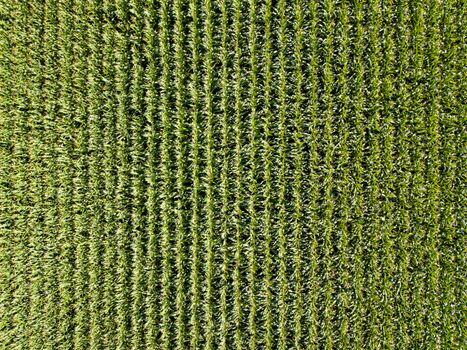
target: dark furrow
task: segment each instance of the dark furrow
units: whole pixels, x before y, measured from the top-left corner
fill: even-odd
[[[307,252],[309,266],[307,275],[308,283],[307,308],[308,313],[307,317],[308,329],[308,344],[310,350],[318,349],[318,334],[319,330],[318,305],[319,288],[318,281],[318,238],[319,216],[319,184],[318,165],[319,161],[318,146],[318,127],[319,117],[318,113],[319,103],[318,76],[319,72],[318,43],[318,3],[312,0],[309,4],[309,20],[310,26],[308,40],[310,46],[309,49],[309,77],[308,79],[309,91],[308,95],[309,101],[307,112],[308,118],[308,135],[307,142],[309,146],[309,179],[308,183],[309,189],[308,201],[309,211],[307,225],[309,228],[309,248]]]
[[[131,272],[130,268],[131,258],[129,250],[131,243],[131,189],[130,185],[131,177],[130,159],[131,135],[131,93],[130,89],[131,77],[131,41],[129,28],[130,24],[130,16],[129,3],[124,0],[118,0],[116,4],[116,18],[118,19],[116,41],[117,46],[116,59],[116,90],[118,98],[117,115],[117,157],[118,161],[117,174],[116,209],[118,213],[116,234],[117,248],[116,312],[117,334],[117,348],[121,350],[130,348],[131,322],[130,306],[131,294]]]
[[[91,213],[89,236],[89,286],[90,302],[88,308],[90,316],[90,349],[99,350],[103,348],[102,338],[102,286],[103,272],[101,260],[102,252],[104,214],[103,210],[103,195],[104,179],[101,169],[103,161],[102,150],[103,146],[102,121],[102,49],[102,3],[98,0],[93,0],[88,4],[89,22],[88,42],[89,46],[89,69],[87,83],[89,87],[87,98],[89,109],[88,121],[89,133],[89,188],[90,202],[89,209]]]
[[[243,316],[242,311],[241,279],[242,251],[242,236],[243,232],[242,221],[243,212],[242,208],[244,179],[243,178],[242,151],[242,141],[244,132],[242,126],[242,87],[241,65],[242,61],[241,42],[241,0],[234,0],[234,51],[235,55],[234,64],[234,73],[235,119],[234,125],[235,141],[235,156],[233,174],[235,178],[234,220],[236,240],[235,245],[233,281],[234,287],[234,308],[233,312],[235,332],[234,338],[235,348],[239,350],[244,348],[243,342],[242,321]]]
[[[380,40],[381,20],[380,5],[379,0],[373,0],[370,5],[369,14],[369,26],[368,30],[369,42],[368,65],[369,79],[368,83],[370,90],[368,93],[368,110],[369,114],[367,122],[368,145],[369,149],[368,162],[369,169],[367,170],[368,196],[368,229],[369,241],[367,246],[369,250],[368,265],[369,270],[366,280],[368,284],[369,314],[367,327],[368,335],[368,347],[371,349],[379,348],[380,333],[382,321],[379,312],[381,307],[380,303],[381,297],[379,292],[381,283],[380,258],[379,253],[381,250],[381,210],[380,206],[381,196],[381,190],[380,186],[381,178],[381,151],[380,147],[381,121],[381,92],[380,83],[381,75],[380,59],[381,53]]]
[[[467,167],[467,158],[464,151],[467,147],[466,129],[465,124],[467,113],[467,107],[461,98],[467,94],[467,62],[467,55],[466,51],[467,45],[467,30],[463,24],[467,21],[467,4],[461,0],[457,5],[459,16],[458,24],[459,62],[456,69],[458,80],[456,79],[458,87],[455,112],[458,117],[458,132],[454,140],[460,144],[456,155],[459,160],[459,164],[457,174],[458,180],[456,186],[456,202],[458,226],[455,239],[459,244],[456,248],[456,255],[459,267],[456,276],[456,295],[457,301],[456,306],[458,318],[457,322],[456,337],[458,342],[457,346],[461,346],[465,343],[466,335],[467,316],[465,310],[465,301],[467,297],[467,292],[464,287],[467,273],[467,240],[465,234],[467,226],[467,218],[465,210],[467,206],[467,195],[465,185],[467,179],[464,171]]]
[[[74,293],[75,307],[75,318],[74,347],[77,350],[89,348],[89,331],[88,296],[87,290],[88,284],[88,236],[89,224],[88,219],[89,187],[89,173],[87,156],[89,136],[88,127],[88,107],[85,100],[88,50],[86,34],[87,30],[84,20],[85,11],[84,4],[75,2],[74,9],[76,15],[74,45],[73,54],[75,58],[73,81],[74,79],[76,101],[74,114],[75,114],[76,136],[74,146],[76,150],[76,173],[73,196],[74,200],[75,250],[75,274],[74,279],[75,289]]]
[[[192,184],[191,199],[191,206],[192,210],[190,224],[191,241],[190,252],[190,262],[191,266],[190,277],[190,346],[193,350],[199,348],[200,336],[199,304],[200,296],[200,291],[199,284],[200,278],[199,274],[200,246],[200,174],[200,151],[199,147],[200,129],[200,99],[199,92],[200,80],[199,63],[200,59],[199,52],[200,44],[198,0],[191,0],[189,4],[191,21],[190,36],[191,60],[190,93],[191,111],[191,140],[190,151]]]
[[[131,72],[132,76],[130,89],[132,114],[130,123],[131,135],[130,157],[132,166],[131,173],[132,211],[131,215],[132,229],[131,237],[132,241],[131,274],[131,317],[132,335],[131,346],[134,350],[144,348],[144,330],[145,316],[143,310],[143,302],[145,286],[144,273],[144,263],[145,227],[146,223],[145,216],[145,191],[144,166],[146,159],[144,153],[145,147],[144,132],[145,126],[144,103],[145,94],[143,81],[144,77],[143,55],[144,37],[144,1],[134,0],[130,2],[131,22]]]
[[[340,70],[337,77],[339,103],[338,101],[338,112],[340,116],[340,121],[338,125],[338,139],[339,149],[336,170],[338,175],[337,182],[337,187],[340,189],[338,193],[338,232],[340,236],[338,243],[339,258],[338,269],[338,274],[340,281],[337,292],[337,307],[339,323],[338,331],[339,339],[338,347],[344,349],[349,348],[350,344],[349,333],[350,321],[348,316],[351,304],[351,298],[349,294],[351,283],[350,279],[349,238],[349,230],[348,226],[351,220],[350,201],[350,186],[351,182],[349,162],[349,142],[350,138],[349,131],[350,127],[349,108],[351,100],[349,82],[349,54],[350,49],[348,4],[344,1],[339,10],[338,33],[339,39],[339,50],[341,53],[339,58]]]
[[[74,103],[73,84],[73,48],[72,44],[73,20],[70,10],[72,6],[72,0],[59,1],[58,19],[59,23],[60,51],[59,61],[60,73],[60,103],[59,118],[57,122],[58,142],[59,146],[57,167],[62,170],[59,175],[58,203],[60,220],[59,225],[60,233],[58,239],[60,247],[59,259],[60,263],[59,274],[59,330],[58,345],[60,349],[72,349],[73,345],[72,339],[74,328],[73,320],[70,316],[73,311],[73,292],[74,248],[73,243],[74,229],[72,205],[73,205],[73,178],[75,177],[73,139],[73,107]]]
[[[325,38],[322,49],[324,60],[322,69],[323,81],[322,110],[323,125],[322,136],[323,154],[322,175],[322,186],[323,200],[322,205],[323,257],[323,306],[323,322],[322,326],[323,336],[323,347],[327,350],[334,348],[333,325],[335,307],[332,295],[334,291],[334,268],[332,260],[333,244],[332,242],[334,229],[333,218],[335,205],[333,196],[334,178],[334,169],[333,165],[334,151],[334,139],[333,135],[334,131],[334,101],[332,93],[334,82],[334,75],[332,63],[334,47],[334,29],[335,25],[334,18],[334,2],[331,0],[326,0],[323,5],[323,29]]]
[[[272,239],[272,214],[273,210],[272,205],[273,189],[272,166],[272,131],[273,115],[271,102],[272,88],[273,83],[272,78],[272,32],[271,28],[272,20],[272,0],[267,0],[264,5],[264,23],[265,27],[264,60],[264,120],[262,120],[263,131],[262,135],[263,151],[262,163],[264,170],[264,193],[263,204],[264,208],[262,221],[264,240],[264,295],[264,344],[266,349],[272,349],[273,343],[273,326],[272,283],[273,283],[272,270],[273,264],[271,251]]]
[[[104,185],[103,192],[104,202],[103,233],[103,260],[102,264],[103,278],[103,292],[102,318],[103,348],[116,348],[117,323],[115,315],[116,303],[116,292],[115,283],[117,270],[115,264],[117,257],[117,245],[115,241],[117,226],[116,198],[117,178],[117,150],[115,146],[117,142],[116,118],[118,102],[116,94],[116,83],[114,78],[116,73],[115,62],[115,45],[116,41],[115,26],[111,21],[103,24],[103,60],[102,64],[103,94],[104,101],[101,113],[103,120],[103,153],[102,167],[104,174]],[[113,0],[104,0],[103,5],[103,16],[114,18],[116,9]]]
[[[395,294],[395,280],[396,276],[394,234],[396,218],[394,214],[395,208],[394,204],[396,197],[395,147],[395,121],[396,97],[394,73],[396,72],[395,61],[395,32],[394,23],[396,15],[393,9],[395,3],[389,0],[382,9],[382,16],[385,30],[384,35],[383,56],[381,91],[383,102],[381,108],[381,127],[382,133],[381,138],[382,176],[384,180],[381,187],[382,201],[381,208],[382,228],[381,226],[382,262],[381,276],[382,280],[382,290],[384,297],[382,305],[383,315],[382,327],[383,335],[382,343],[383,348],[391,349],[395,347],[395,310],[397,301]]]
[[[295,4],[294,24],[293,24],[295,35],[294,39],[295,83],[295,91],[293,112],[294,116],[293,153],[294,172],[293,179],[293,199],[294,203],[293,224],[293,262],[294,302],[293,308],[294,316],[294,349],[302,349],[302,322],[303,318],[302,273],[302,247],[303,227],[302,223],[303,219],[303,198],[302,194],[303,188],[303,151],[304,137],[303,133],[304,125],[303,107],[304,103],[303,88],[304,79],[302,68],[303,64],[304,26],[303,9],[299,0],[297,0]]]
[[[170,252],[171,250],[171,241],[170,236],[172,223],[171,216],[171,190],[172,182],[170,178],[171,166],[169,136],[171,130],[170,115],[170,77],[171,79],[169,60],[169,5],[168,1],[162,1],[160,9],[160,40],[161,70],[161,103],[160,107],[161,129],[161,139],[160,150],[161,158],[160,165],[162,193],[161,194],[161,241],[162,265],[161,308],[161,345],[162,349],[166,350],[170,348],[171,338],[171,297],[170,293],[172,272]]]
[[[255,0],[250,0],[249,5],[249,22],[248,45],[250,70],[249,75],[249,82],[250,86],[249,93],[250,110],[249,113],[250,122],[249,129],[249,148],[248,199],[249,233],[249,246],[248,261],[249,269],[248,273],[249,295],[249,318],[248,322],[249,334],[249,349],[254,350],[257,346],[257,300],[256,283],[258,266],[257,257],[258,253],[257,246],[258,217],[257,210],[258,185],[257,180],[257,176],[258,132],[258,89],[257,56],[257,14],[258,8]]]
[[[455,249],[455,241],[457,221],[455,208],[456,204],[456,172],[458,167],[456,133],[458,117],[454,112],[458,87],[455,77],[457,67],[460,61],[457,47],[455,43],[456,37],[456,24],[459,19],[457,13],[453,10],[457,1],[448,1],[443,8],[442,30],[442,63],[446,68],[446,72],[441,82],[444,91],[441,101],[442,112],[440,118],[441,144],[440,158],[441,162],[440,177],[441,181],[440,185],[442,193],[440,227],[441,250],[440,265],[442,269],[442,297],[441,310],[442,315],[441,324],[441,343],[450,348],[455,348],[458,343],[456,335],[456,325],[454,321],[456,312],[455,271],[456,262]]]
[[[397,149],[396,155],[397,179],[397,188],[396,186],[397,200],[396,202],[398,207],[397,214],[398,218],[396,226],[400,233],[400,237],[397,247],[399,252],[397,258],[398,271],[397,272],[400,290],[396,302],[396,315],[401,321],[398,325],[398,332],[399,338],[396,346],[402,348],[406,348],[410,346],[409,325],[409,266],[410,262],[409,243],[409,238],[411,227],[409,205],[410,205],[409,192],[409,186],[411,175],[409,170],[411,162],[408,152],[409,148],[409,134],[408,125],[409,119],[408,114],[409,102],[406,83],[409,63],[408,41],[409,35],[407,2],[404,0],[398,0],[397,27],[397,45],[398,49],[396,54],[397,60],[397,77],[396,86],[398,92],[396,96],[396,109],[400,117],[396,125]]]
[[[364,275],[363,256],[363,218],[364,212],[363,173],[363,164],[365,137],[363,109],[364,97],[364,67],[363,58],[364,45],[363,4],[360,0],[355,3],[354,10],[355,31],[354,36],[354,49],[355,51],[353,63],[354,77],[354,87],[352,90],[355,97],[354,106],[352,112],[355,119],[355,135],[352,143],[354,156],[352,160],[353,164],[352,171],[353,175],[352,214],[352,221],[351,232],[354,237],[353,250],[353,269],[352,273],[354,281],[355,310],[352,316],[355,320],[352,331],[356,349],[361,349],[365,346],[363,337],[364,329],[363,323],[366,315],[366,307],[364,297],[364,286],[363,281]]]
[[[222,156],[221,187],[222,205],[220,217],[221,224],[222,252],[221,281],[220,301],[219,350],[226,350],[228,346],[229,306],[227,294],[229,293],[229,284],[230,280],[229,275],[230,271],[229,266],[230,259],[229,248],[229,241],[231,230],[229,219],[229,212],[231,209],[230,201],[231,197],[229,175],[230,161],[228,148],[231,141],[230,133],[231,129],[229,123],[229,104],[230,100],[229,77],[229,72],[228,29],[228,5],[226,0],[222,0],[221,5],[221,26],[222,30],[221,39],[221,64],[222,70],[220,83],[221,87],[222,137]]]
[[[287,222],[286,203],[286,155],[287,151],[286,138],[286,121],[287,107],[286,102],[287,93],[286,50],[286,28],[287,24],[286,9],[286,0],[280,0],[278,5],[279,17],[278,41],[279,49],[279,60],[278,109],[278,141],[279,141],[277,165],[279,167],[277,180],[278,182],[278,225],[277,229],[279,269],[277,283],[279,284],[277,287],[279,291],[278,310],[279,315],[278,326],[278,349],[283,350],[288,349],[288,339],[287,314],[288,310],[287,299],[288,286],[287,273],[287,247],[286,226]]]
[[[427,282],[427,294],[425,298],[425,307],[428,311],[426,320],[428,333],[427,346],[432,349],[441,349],[439,328],[440,321],[439,312],[440,312],[438,296],[440,292],[439,284],[440,278],[440,271],[439,266],[440,258],[438,248],[439,244],[440,222],[439,208],[440,186],[440,161],[439,157],[440,145],[439,125],[440,117],[440,101],[439,97],[440,93],[440,44],[440,9],[437,1],[430,1],[428,11],[428,30],[427,34],[428,48],[428,83],[429,85],[427,94],[428,100],[426,112],[427,116],[428,150],[426,175],[427,187],[427,212],[430,222],[427,234],[427,267],[428,271]]]
[[[183,46],[184,36],[183,18],[182,5],[182,1],[174,1],[174,9],[176,20],[174,33],[176,66],[175,71],[176,99],[176,150],[177,176],[176,189],[177,193],[176,210],[176,272],[177,276],[176,297],[176,312],[177,316],[176,335],[177,341],[176,345],[178,349],[184,349],[185,333],[185,324],[184,320],[185,314],[185,294],[184,285],[185,281],[184,270],[184,251],[185,231],[185,224],[184,195],[186,183],[185,146],[185,130],[186,126],[185,115],[185,92],[184,88],[185,80],[185,62]]]
[[[149,348],[155,348],[159,347],[160,303],[160,249],[160,216],[158,208],[160,207],[160,190],[158,183],[160,175],[158,169],[160,142],[158,130],[160,123],[158,111],[160,98],[159,89],[160,59],[159,44],[159,23],[158,1],[145,12],[144,41],[144,57],[147,63],[145,74],[145,89],[146,93],[145,106],[145,117],[147,124],[146,140],[147,144],[146,154],[147,158],[146,177],[147,186],[146,193],[147,198],[146,202],[147,220],[145,234],[147,238],[147,244],[145,264],[146,269],[147,287],[144,309],[145,319],[144,331],[145,335],[145,345]]]
[[[203,58],[204,64],[204,111],[205,131],[202,136],[205,140],[205,153],[206,165],[204,177],[205,197],[204,215],[206,220],[203,238],[205,245],[205,294],[203,302],[204,304],[204,319],[205,327],[204,331],[205,339],[205,350],[213,350],[214,334],[213,289],[214,267],[214,231],[215,227],[214,216],[214,193],[213,189],[214,185],[214,121],[213,106],[214,102],[213,89],[214,80],[213,57],[214,53],[213,30],[213,12],[211,0],[204,0],[204,17],[205,15],[203,45],[205,50],[205,54]]]

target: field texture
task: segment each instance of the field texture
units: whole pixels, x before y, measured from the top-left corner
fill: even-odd
[[[207,349],[465,349],[467,334],[466,191],[467,1],[461,0],[289,0],[0,0],[0,349]]]

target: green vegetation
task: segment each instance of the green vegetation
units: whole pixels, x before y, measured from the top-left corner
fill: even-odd
[[[0,0],[0,349],[210,349],[460,349],[465,347],[467,323],[466,192],[467,1],[458,0],[262,0]]]

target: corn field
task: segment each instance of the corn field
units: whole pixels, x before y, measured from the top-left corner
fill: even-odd
[[[120,349],[239,349],[461,349],[466,347],[467,311],[466,123],[467,117],[467,0],[0,0],[0,349]]]

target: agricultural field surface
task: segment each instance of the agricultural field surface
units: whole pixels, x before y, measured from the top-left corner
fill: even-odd
[[[0,0],[0,350],[122,350],[399,349],[467,349],[467,0]]]

